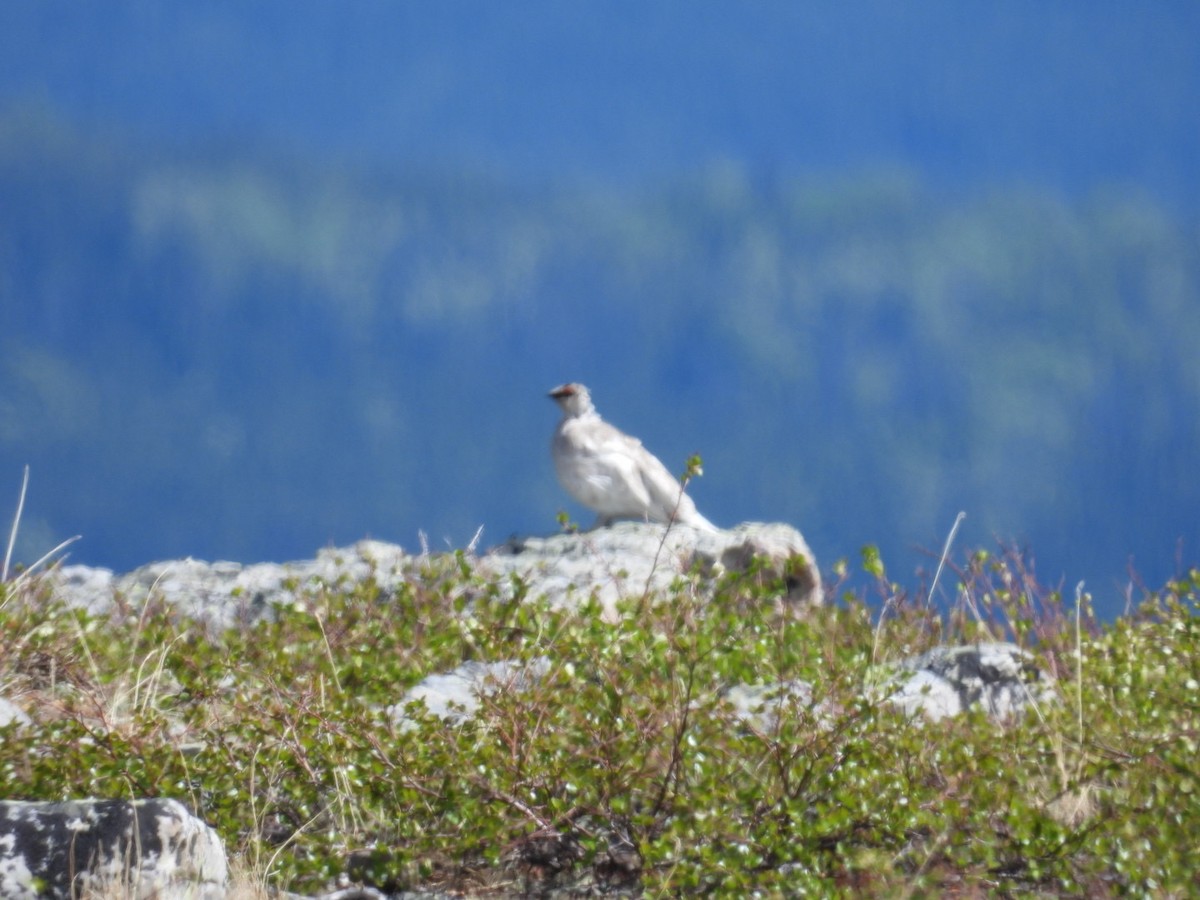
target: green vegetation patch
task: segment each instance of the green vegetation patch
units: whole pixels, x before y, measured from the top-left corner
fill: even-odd
[[[1169,584],[1125,617],[1104,625],[1036,583],[1015,557],[976,553],[959,571],[954,603],[940,611],[887,583],[877,555],[867,560],[885,595],[883,607],[855,595],[796,617],[775,602],[784,589],[751,574],[722,582],[711,600],[682,578],[667,595],[629,597],[614,620],[595,603],[564,611],[527,596],[523,583],[482,580],[464,555],[433,557],[397,591],[386,593],[372,582],[314,586],[269,620],[214,635],[154,602],[97,619],[57,604],[36,577],[0,586],[0,693],[27,711],[33,722],[0,728],[0,797],[35,800],[85,797],[173,797],[192,805],[223,837],[236,868],[266,885],[313,892],[343,877],[389,890],[436,887],[482,895],[517,895],[550,888],[676,894],[908,895],[1030,893],[1048,896],[1179,895],[1200,891],[1195,844],[1200,828],[1200,769],[1195,758],[1200,705],[1200,570]],[[1015,639],[1057,678],[1060,702],[1040,704],[1019,720],[995,721],[978,712],[940,722],[910,718],[871,694],[886,666],[942,643]],[[510,661],[525,676],[491,684],[471,715],[437,717],[405,695],[426,678],[469,662]],[[729,689],[801,683],[812,691],[782,694],[772,715],[752,715],[730,702]]]

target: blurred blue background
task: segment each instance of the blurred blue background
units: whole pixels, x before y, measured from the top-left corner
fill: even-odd
[[[1200,557],[1200,6],[1044,3],[522,3],[69,3],[14,0],[0,9],[0,490],[16,501],[23,464],[33,469],[18,555],[28,562],[73,533],[72,560],[121,570],[170,556],[282,561],[369,535],[416,547],[421,529],[435,548],[555,530],[558,509],[591,522],[556,486],[546,449],[558,413],[544,392],[566,379],[587,382],[604,416],[640,438],[676,472],[698,451],[706,473],[691,489],[702,511],[719,524],[782,519],[802,529],[825,566],[877,543],[894,579],[914,585],[961,509],[968,514],[955,554],[1014,541],[1051,585],[1086,579],[1102,612],[1120,609],[1131,570],[1152,588]]]

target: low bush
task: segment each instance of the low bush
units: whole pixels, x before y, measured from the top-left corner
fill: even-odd
[[[520,581],[486,581],[460,555],[433,558],[396,592],[369,582],[314,586],[267,620],[215,634],[155,603],[97,618],[55,603],[44,578],[0,585],[0,694],[28,711],[33,722],[0,728],[0,797],[36,800],[87,796],[180,798],[222,834],[236,867],[277,888],[312,892],[344,878],[390,891],[432,886],[479,895],[521,895],[551,889],[713,895],[1187,895],[1200,891],[1194,836],[1200,832],[1200,773],[1196,759],[1200,705],[1200,570],[1168,584],[1112,623],[1095,621],[1082,594],[1070,600],[1041,586],[1018,554],[976,552],[957,570],[950,598],[933,603],[888,582],[877,555],[865,559],[882,597],[844,591],[833,603],[795,616],[776,602],[785,589],[753,573],[721,581],[712,597],[684,578],[663,596],[631,596],[609,617],[593,602],[566,611],[529,596]],[[881,668],[939,644],[1012,639],[1056,676],[1060,699],[1015,720],[995,721],[978,712],[935,722],[903,715],[873,692]],[[527,674],[485,692],[475,713],[441,718],[404,698],[422,679],[471,661],[502,661]],[[729,689],[800,684],[811,690],[784,692],[758,716],[732,704]]]

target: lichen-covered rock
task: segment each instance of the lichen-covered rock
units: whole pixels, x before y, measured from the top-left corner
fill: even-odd
[[[226,895],[227,865],[223,844],[215,832],[175,800],[87,800],[53,803],[0,801],[0,896],[9,900],[36,900],[40,898],[74,898],[86,892],[119,889],[122,896],[163,900],[216,900]]]
[[[724,533],[728,539],[721,542],[719,556],[709,558],[728,572],[746,572],[755,561],[765,565],[760,571],[761,577],[781,581],[787,586],[783,601],[802,606],[823,604],[822,582],[815,557],[801,534],[789,525],[778,523],[748,523]],[[707,547],[697,549],[702,558],[710,552]]]
[[[867,695],[898,707],[910,715],[921,715],[934,721],[959,714],[978,706],[992,719],[1007,719],[1037,704],[1050,704],[1058,701],[1053,678],[1039,666],[1032,655],[1014,644],[997,642],[957,646],[942,646],[879,670]],[[769,731],[789,709],[800,709],[815,716],[818,721],[827,722],[836,712],[829,703],[814,704],[812,687],[803,681],[757,685],[733,685],[722,694],[737,719],[755,728]]]
[[[1057,702],[1053,680],[1028,652],[1010,643],[988,643],[972,645],[939,647],[880,670],[870,695],[914,715],[920,714],[932,720],[958,715],[977,705],[991,718],[1004,719],[1024,711],[1031,705]],[[470,661],[448,672],[430,675],[407,692],[388,712],[402,726],[407,720],[407,706],[421,700],[428,712],[454,723],[475,716],[484,698],[501,691],[522,691],[546,677],[552,662],[541,656],[527,663],[507,659],[489,663]],[[827,724],[838,712],[829,702],[815,702],[812,685],[802,681],[750,685],[733,684],[721,692],[721,699],[734,719],[762,732],[775,728],[781,717],[800,712]]]
[[[93,615],[100,615],[110,610],[113,604],[115,575],[111,570],[74,564],[61,566],[49,571],[45,577],[52,586],[56,596],[75,608],[81,609]]]
[[[770,732],[794,710],[800,710],[815,717],[821,721],[828,721],[833,713],[832,707],[824,703],[815,703],[811,684],[798,680],[786,682],[755,685],[737,684],[726,689],[722,694],[723,701],[728,705],[734,718],[760,732]]]
[[[880,669],[870,693],[877,701],[895,705],[911,715],[919,714],[933,720],[959,715],[976,705],[991,718],[1004,719],[1024,711],[1031,705],[1057,702],[1053,678],[1043,671],[1029,653],[1009,643],[987,643],[974,645],[937,647],[926,653]],[[388,710],[395,721],[403,726],[407,721],[407,707],[420,700],[429,712],[451,722],[460,722],[477,714],[484,698],[503,691],[523,691],[547,676],[552,662],[541,656],[527,663],[507,659],[489,663],[470,661],[448,672],[430,675],[407,692],[402,700]],[[721,698],[733,719],[762,732],[776,728],[780,718],[801,713],[827,725],[838,713],[835,706],[826,701],[815,702],[812,685],[802,681],[748,685],[733,684],[721,692]]]
[[[1011,643],[996,642],[957,646],[941,646],[898,664],[892,675],[885,680],[884,694],[889,701],[912,713],[921,713],[934,720],[959,714],[977,704],[992,718],[1003,719],[1022,712],[1032,705],[1056,702],[1053,677],[1038,666],[1032,654]]]
[[[765,563],[759,572],[786,585],[785,601],[796,606],[822,603],[821,582],[815,559],[800,533],[788,525],[750,523],[714,533],[678,526],[625,522],[588,532],[512,540],[479,556],[466,556],[482,576],[517,575],[527,583],[531,597],[544,596],[557,605],[572,605],[595,592],[608,609],[620,598],[668,589],[677,577],[698,565],[711,578],[723,572],[742,572],[756,559]],[[246,565],[225,561],[211,563],[189,558],[148,564],[123,575],[79,565],[64,566],[47,574],[47,582],[57,598],[97,616],[111,612],[120,602],[137,612],[149,602],[160,602],[182,615],[218,630],[270,616],[277,607],[291,605],[307,590],[324,586],[352,585],[372,579],[385,591],[394,591],[434,557],[409,555],[398,545],[365,539],[350,547],[322,549],[313,560]]]
[[[26,725],[30,724],[30,718],[22,709],[8,699],[0,696],[0,727],[15,723],[19,725]]]
[[[605,608],[611,610],[619,599],[669,590],[671,583],[697,565],[711,577],[723,571],[742,572],[757,558],[764,562],[763,577],[779,579],[787,586],[786,600],[800,606],[822,603],[821,581],[815,558],[800,533],[788,525],[751,523],[712,533],[682,526],[668,527],[651,523],[625,522],[581,533],[515,539],[479,559],[478,569],[487,573],[519,576],[525,583],[531,596],[546,596],[553,604],[570,606],[594,594]]]
[[[396,722],[402,724],[406,719],[406,707],[415,702],[421,702],[429,713],[452,722],[458,722],[471,717],[477,712],[482,699],[501,691],[522,690],[544,678],[549,669],[549,660],[538,658],[526,664],[515,661],[502,660],[492,663],[469,661],[449,672],[430,675],[408,691],[399,703],[389,708],[389,713]]]
[[[314,559],[284,563],[261,563],[249,565],[226,561],[207,562],[190,558],[150,563],[123,575],[79,565],[64,566],[48,574],[55,595],[69,605],[97,615],[111,612],[118,600],[139,611],[148,601],[161,602],[177,612],[217,630],[269,616],[276,606],[293,604],[299,594],[315,587],[359,583],[373,577],[384,589],[395,588],[410,575],[413,558],[397,545],[366,539],[348,548],[329,548],[319,551]]]

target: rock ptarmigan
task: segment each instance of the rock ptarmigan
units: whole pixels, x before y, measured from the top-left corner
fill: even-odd
[[[596,411],[587,388],[579,383],[567,383],[554,388],[549,394],[563,410],[563,416],[552,437],[551,452],[559,482],[575,500],[598,513],[597,528],[618,519],[635,519],[665,524],[673,522],[708,531],[718,531],[716,527],[698,512],[692,499],[685,493],[679,480],[637,440],[604,421]]]

